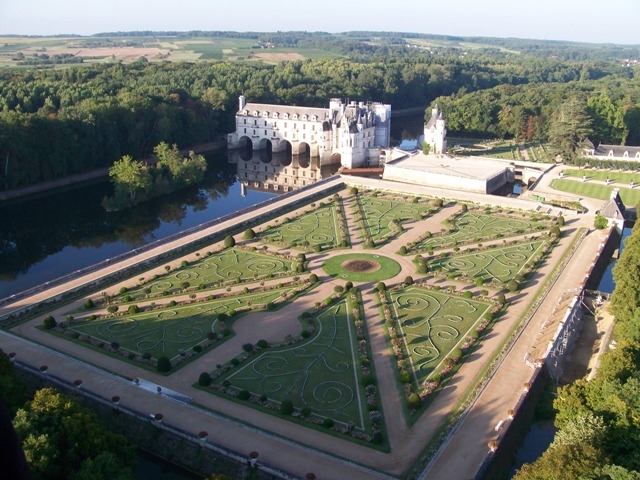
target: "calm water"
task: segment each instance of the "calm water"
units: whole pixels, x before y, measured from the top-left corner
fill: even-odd
[[[201,187],[188,188],[122,212],[105,212],[100,203],[103,197],[112,193],[111,184],[107,181],[0,208],[0,299],[156,240],[268,199],[275,195],[264,192],[248,190],[245,197],[241,196],[241,186],[235,179],[236,166],[228,163],[225,154],[208,155],[209,167],[206,178]]]
[[[609,264],[609,265],[605,271],[599,285],[597,289],[602,292],[607,293],[612,293],[615,287],[615,283],[613,277],[612,270],[616,263],[616,259]],[[632,228],[623,228],[619,250],[620,254],[624,247],[624,240],[632,233]]]

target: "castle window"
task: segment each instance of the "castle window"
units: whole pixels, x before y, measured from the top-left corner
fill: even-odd
[[[245,127],[244,129],[244,133],[246,134],[247,133],[247,129]]]
[[[268,134],[266,129],[265,131],[264,129],[264,135],[266,136]]]
[[[306,129],[306,124],[303,124],[303,128],[302,126],[303,130]]]
[[[267,126],[267,122],[266,119],[264,122],[264,126]]]
[[[257,120],[254,120],[254,125],[257,125]]]
[[[246,117],[245,119],[243,119],[245,125],[246,125],[247,121]]]
[[[629,155],[628,151],[625,151],[623,155],[623,158],[628,158],[629,156]]]
[[[612,151],[611,149],[608,153],[609,158],[610,157],[613,157],[614,155],[613,149]]]

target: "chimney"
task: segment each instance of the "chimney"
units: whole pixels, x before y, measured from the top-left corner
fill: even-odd
[[[239,98],[239,110],[243,110],[246,104],[246,99],[244,95],[240,95]]]

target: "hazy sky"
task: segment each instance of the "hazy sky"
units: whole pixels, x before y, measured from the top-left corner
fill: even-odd
[[[582,42],[640,44],[640,0],[361,0],[162,0],[0,0],[0,34],[46,35],[70,33],[84,35],[113,31],[152,30],[176,30],[288,31],[293,30],[338,32],[356,30],[393,31],[457,35],[470,35],[580,41]]]

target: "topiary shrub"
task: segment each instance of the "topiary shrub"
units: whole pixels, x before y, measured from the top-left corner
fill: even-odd
[[[370,385],[374,385],[376,384],[376,380],[374,375],[372,374],[367,374],[362,377],[362,384],[365,388]]]
[[[353,283],[351,281],[347,281],[345,284],[344,288],[346,291],[350,291],[353,287]]]
[[[400,247],[399,252],[400,255],[406,255],[407,251],[406,245],[405,247],[404,245]]]
[[[404,281],[404,284],[408,286],[409,285],[413,285],[414,281],[412,277],[413,276],[407,276]]]
[[[44,318],[43,322],[44,328],[49,330],[55,328],[57,325],[57,321],[50,315],[49,315]]]
[[[224,246],[225,248],[229,248],[234,247],[236,243],[234,237],[230,235],[229,235],[225,237],[224,242]]]
[[[506,296],[504,294],[500,294],[497,299],[498,303],[501,303],[499,304],[504,305],[506,302]]]
[[[565,218],[562,216],[558,216],[556,219],[556,224],[560,227],[564,226],[565,224]]]
[[[117,312],[119,308],[117,305],[109,305],[111,306],[107,307],[107,312],[112,314]]]
[[[159,357],[157,363],[156,367],[159,372],[165,373],[171,370],[171,364],[170,359],[166,356],[162,355],[164,356]]]
[[[344,292],[344,287],[340,285],[336,285],[334,288],[334,292],[339,294]]]
[[[457,361],[457,360],[461,358],[463,353],[461,349],[459,348],[455,348],[451,351],[450,356],[450,357]]]
[[[328,429],[329,429],[333,428],[335,424],[334,420],[330,418],[325,418],[323,421],[322,426]]]
[[[239,399],[244,401],[249,400],[249,399],[251,395],[249,391],[247,390],[242,390],[238,393],[238,397]]]
[[[139,313],[140,310],[138,306],[136,305],[130,305],[128,309],[128,313],[130,314],[134,314]]]
[[[421,399],[419,395],[414,392],[409,395],[407,401],[409,408],[416,409],[420,407],[421,405]]]
[[[376,247],[375,243],[373,239],[368,239],[365,244],[366,248],[370,248],[372,249]]]
[[[358,191],[357,187],[351,187],[350,192],[350,194],[355,195],[359,194],[358,193]]]
[[[376,285],[375,289],[379,292],[383,292],[386,291],[386,286],[384,282],[378,282]]]
[[[260,339],[256,344],[258,348],[262,349],[267,348],[268,348],[269,344],[268,343],[265,339]]]
[[[200,345],[194,345],[193,348],[193,352],[196,353],[200,353],[202,350],[202,346]]]
[[[560,226],[553,226],[550,230],[550,234],[552,237],[559,238],[561,235],[561,231],[559,227]]]
[[[207,372],[202,372],[199,377],[198,381],[198,385],[206,387],[210,385],[211,383],[211,377],[209,373]]]
[[[255,231],[251,228],[249,228],[245,230],[243,234],[243,238],[246,240],[251,240],[255,239],[256,235]]]
[[[251,353],[249,352],[253,352],[254,348],[253,344],[249,343],[246,343],[242,345],[242,349],[246,352]]]
[[[312,273],[309,277],[309,282],[313,284],[314,283],[318,282],[318,278],[317,275]]]
[[[286,415],[291,415],[295,409],[291,400],[286,399],[281,402],[279,410],[281,414]]]
[[[301,337],[305,339],[309,337],[310,337],[311,334],[312,333],[307,330],[303,330],[301,333]]]
[[[399,373],[400,382],[406,384],[411,383],[411,375],[409,371],[405,370],[404,370]]]
[[[87,309],[93,308],[94,306],[94,302],[89,298],[87,299],[86,299],[84,303],[84,307]]]
[[[471,299],[473,296],[473,292],[469,291],[465,291],[463,294],[463,298],[467,299]]]
[[[507,284],[507,288],[510,292],[514,292],[518,291],[519,287],[519,283],[515,280],[510,280]]]

